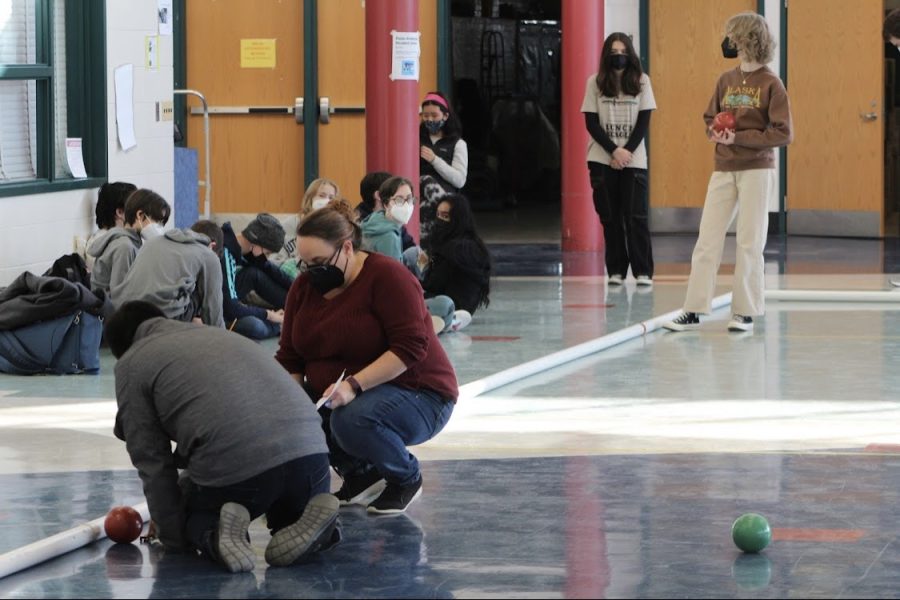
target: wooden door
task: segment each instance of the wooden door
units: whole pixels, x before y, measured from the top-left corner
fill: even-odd
[[[787,188],[788,232],[857,235],[882,235],[884,230],[883,80],[882,1],[848,2],[841,0],[790,0],[787,11],[787,86],[791,105],[795,137],[787,152]]]
[[[251,2],[204,0],[189,0],[186,4],[186,21],[187,87],[204,93],[210,107],[293,106],[295,97],[303,97],[303,0],[255,0]],[[304,190],[304,149],[303,129],[290,114],[214,114],[210,116],[212,204],[212,213],[297,212]],[[272,68],[241,67],[241,41],[250,39],[274,40],[276,65]],[[188,137],[191,146],[200,148],[199,164],[204,165],[202,116],[188,115]],[[188,107],[200,106],[196,99],[189,98]]]
[[[726,19],[737,13],[756,10],[756,0],[658,0],[649,3],[649,73],[658,109],[652,115],[649,142],[649,166],[651,205],[654,209],[671,208],[702,207],[710,174],[713,169],[714,148],[706,139],[703,115],[720,73],[738,65],[737,61],[722,58],[721,47]]]
[[[336,112],[330,115],[328,124],[318,123],[319,155],[319,176],[335,180],[340,186],[342,195],[355,205],[358,201],[359,182],[366,172],[366,130],[364,113],[345,109],[365,107],[365,5],[359,0],[330,0],[317,3],[318,41],[318,91],[320,97],[326,97]],[[419,29],[421,33],[420,84],[420,98],[428,91],[436,89],[436,62],[437,4],[436,0],[419,0]],[[418,116],[412,113],[409,120],[418,125]],[[407,177],[411,174],[399,174]]]
[[[337,112],[330,115],[328,124],[318,124],[319,154],[319,176],[331,179],[337,182],[344,197],[354,205],[358,202],[359,181],[365,173],[366,137],[365,114],[339,111],[351,107],[365,108],[365,5],[359,0],[329,0],[317,3],[318,41],[318,92],[320,97],[327,97]]]

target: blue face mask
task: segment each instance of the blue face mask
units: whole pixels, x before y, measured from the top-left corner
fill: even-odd
[[[446,122],[446,120],[434,121],[428,120],[430,121],[424,121],[426,128],[430,134],[434,135],[439,132]]]

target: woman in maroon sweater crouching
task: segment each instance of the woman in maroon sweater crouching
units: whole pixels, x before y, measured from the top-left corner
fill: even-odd
[[[296,279],[288,294],[277,360],[316,398],[332,396],[321,410],[330,450],[331,464],[344,480],[337,495],[342,504],[367,504],[370,513],[401,513],[421,494],[422,478],[417,460],[406,447],[423,443],[439,433],[450,418],[458,393],[456,375],[435,334],[419,282],[399,261],[374,253],[360,252],[361,230],[345,207],[333,205],[309,214],[298,226],[297,254],[308,270]],[[333,388],[342,373],[349,375]]]

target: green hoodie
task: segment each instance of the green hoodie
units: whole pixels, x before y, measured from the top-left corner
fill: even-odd
[[[387,218],[384,210],[372,212],[361,224],[362,234],[362,249],[380,253],[400,261],[402,260],[401,224]]]

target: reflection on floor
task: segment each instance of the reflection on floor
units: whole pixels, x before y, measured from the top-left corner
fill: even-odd
[[[900,436],[897,432],[900,341],[900,289],[897,305],[770,303],[752,335],[726,332],[727,309],[705,318],[699,331],[682,334],[656,332],[460,403],[447,428],[436,439],[413,450],[424,461],[425,493],[406,516],[375,518],[353,508],[342,512],[345,542],[308,565],[268,570],[262,558],[269,533],[257,522],[250,533],[260,558],[255,573],[232,577],[195,557],[163,556],[147,546],[116,546],[105,540],[0,581],[0,597],[696,597],[896,597],[900,579],[896,548],[900,527]],[[122,445],[111,433],[115,408],[111,356],[104,354],[100,376],[0,377],[0,554],[102,515],[111,505],[141,501],[141,486]],[[563,255],[554,245],[493,247],[500,277],[494,280],[491,305],[464,331],[442,337],[462,384],[678,308],[683,299],[693,238],[674,236],[655,240],[660,269],[651,290],[638,290],[630,279],[624,287],[609,289],[596,271],[597,257]],[[900,270],[900,251],[892,241],[802,239],[773,244],[767,250],[767,288],[885,290],[888,274]],[[730,541],[730,523],[745,511],[765,514],[774,529],[774,542],[760,556],[742,555]],[[727,291],[732,276],[724,265],[718,292]]]

